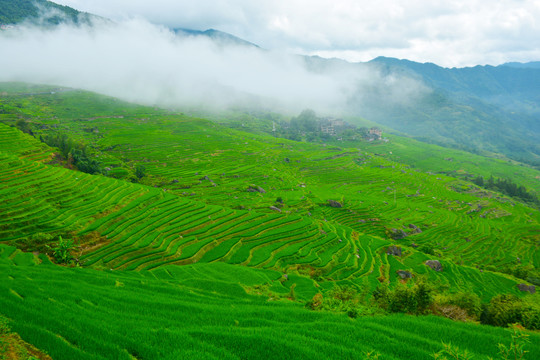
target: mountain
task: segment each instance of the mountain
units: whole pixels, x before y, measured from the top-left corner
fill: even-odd
[[[56,25],[66,21],[70,21],[76,24],[81,23],[87,23],[93,18],[98,18],[97,16],[78,11],[70,7],[61,5],[45,0],[0,0],[0,25],[11,25],[26,21],[34,22],[38,21],[50,25]]]
[[[502,64],[501,66],[505,66],[519,68],[534,68],[539,69],[540,67],[540,61],[536,61],[532,62],[523,63],[517,62],[510,62]]]
[[[540,69],[534,65],[524,66],[480,66],[465,68],[445,68],[429,63],[423,64],[406,60],[380,57],[370,61],[383,73],[399,73],[420,80],[430,88],[431,92],[411,103],[390,107],[380,107],[367,109],[362,115],[370,119],[427,141],[459,147],[470,151],[486,153],[501,153],[509,157],[535,165],[540,165],[540,83]]]
[[[234,45],[254,47],[259,48],[259,46],[250,42],[225,32],[213,29],[209,29],[204,31],[182,28],[173,28],[172,31],[179,35],[184,36],[191,36],[198,37],[200,36],[209,38],[225,45]]]

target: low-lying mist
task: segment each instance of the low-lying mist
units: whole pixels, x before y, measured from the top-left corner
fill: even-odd
[[[189,107],[202,107],[208,110],[218,110],[230,107],[260,107],[294,115],[307,107],[323,114],[342,115],[353,111],[360,116],[362,107],[385,106],[391,103],[408,103],[429,90],[420,81],[394,73],[383,74],[370,64],[351,64],[340,61],[315,61],[320,65],[314,66],[313,61],[303,57],[229,42],[223,42],[202,36],[180,36],[166,28],[151,24],[139,18],[119,23],[96,21],[90,26],[66,24],[48,28],[28,24],[0,32],[0,81],[19,81],[66,86],[94,91],[138,103],[176,108]],[[369,101],[363,102],[363,92],[370,92]],[[373,93],[380,97],[379,104],[373,104]]]

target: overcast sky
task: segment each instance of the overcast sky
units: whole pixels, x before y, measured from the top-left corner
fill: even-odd
[[[55,2],[117,20],[138,16],[158,24],[202,30],[213,28],[227,32],[257,44],[264,48],[289,52],[343,58],[350,61],[366,61],[379,56],[389,56],[423,62],[433,62],[446,67],[457,67],[488,64],[495,65],[509,61],[529,61],[540,60],[540,0],[534,0],[378,0],[190,0],[55,0]]]

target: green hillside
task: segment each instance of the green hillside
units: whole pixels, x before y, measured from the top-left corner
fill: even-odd
[[[236,358],[269,357],[356,358],[364,351],[374,349],[386,359],[425,359],[449,341],[482,357],[497,354],[496,344],[510,339],[503,329],[451,322],[443,318],[399,315],[358,316],[385,313],[374,304],[375,295],[386,283],[390,290],[417,289],[425,281],[430,284],[435,301],[428,312],[436,312],[457,293],[476,294],[486,305],[500,294],[514,294],[514,300],[533,305],[538,296],[518,290],[518,284],[539,284],[540,211],[516,199],[477,187],[465,175],[508,177],[538,194],[540,173],[531,168],[393,136],[388,141],[334,140],[324,144],[293,141],[264,134],[261,122],[243,131],[215,122],[165,110],[125,103],[116,99],[77,90],[19,84],[1,84],[0,89],[0,224],[2,283],[0,313],[23,339],[57,358]],[[48,259],[63,239],[75,242],[71,253],[78,268],[59,267]],[[352,288],[354,301],[335,297],[346,285]],[[436,271],[425,264],[429,260],[439,260],[443,271]],[[321,298],[331,311],[313,311]],[[91,163],[96,165],[89,174],[77,170]],[[404,270],[414,277],[408,281],[399,276]],[[134,330],[127,334],[119,329],[128,327]],[[531,356],[540,350],[531,346]],[[261,343],[254,353],[253,342]]]
[[[424,96],[414,101],[392,106],[358,109],[359,113],[365,117],[416,137],[421,140],[453,147],[487,155],[494,153],[504,154],[512,159],[525,162],[538,167],[540,163],[540,130],[537,119],[540,112],[538,101],[540,97],[540,69],[533,66],[479,66],[468,68],[456,68],[448,69],[429,63],[424,64],[391,58],[379,57],[369,63],[384,73],[393,73],[414,78],[420,81],[431,89]],[[380,94],[368,95],[376,104]]]
[[[458,267],[448,261],[445,277],[430,273],[422,264],[430,257],[410,247],[408,255],[398,260],[384,253],[385,248],[395,243],[407,246],[409,241],[396,242],[387,238],[379,220],[367,220],[375,225],[355,224],[352,211],[332,211],[324,205],[318,210],[319,216],[333,220],[322,221],[312,216],[303,217],[295,214],[283,214],[270,211],[248,211],[207,204],[157,189],[99,176],[95,176],[25,160],[24,156],[40,154],[41,146],[37,141],[27,138],[36,147],[21,149],[24,155],[19,158],[4,153],[2,158],[4,199],[2,208],[7,220],[3,224],[1,233],[4,241],[29,249],[48,238],[45,234],[60,235],[78,238],[81,243],[80,258],[84,265],[104,268],[135,270],[150,269],[169,264],[186,264],[219,260],[231,263],[287,271],[301,264],[322,269],[321,276],[327,280],[347,280],[360,286],[363,276],[368,276],[372,284],[377,284],[376,278],[381,277],[395,280],[399,269],[414,269],[419,274],[427,274],[451,287],[460,288],[462,276],[469,280],[462,286],[475,286],[479,294],[487,298],[494,296],[505,283],[506,290],[518,294],[515,281],[490,272],[482,273],[470,267]],[[16,147],[21,140],[12,135],[18,130],[3,126],[3,148]],[[537,259],[524,257],[522,261],[527,264]],[[528,244],[523,242],[524,249],[514,249],[526,253]],[[414,239],[421,243],[420,233]],[[506,259],[508,255],[501,252],[501,256]]]
[[[4,25],[20,23],[24,21],[35,21],[42,17],[46,24],[55,25],[64,22],[68,20],[76,24],[80,22],[88,22],[91,18],[96,16],[80,12],[70,7],[61,5],[45,0],[0,0],[0,24]]]
[[[261,358],[322,359],[359,359],[367,351],[375,350],[385,359],[428,359],[441,348],[441,339],[468,350],[478,358],[497,355],[496,343],[510,343],[509,333],[505,329],[454,322],[436,317],[416,317],[404,315],[366,317],[354,319],[329,313],[312,312],[290,301],[268,301],[263,297],[247,294],[242,287],[278,282],[280,274],[217,263],[169,267],[149,272],[99,271],[88,269],[69,269],[52,265],[45,258],[19,252],[13,248],[0,245],[0,297],[3,315],[7,317],[12,328],[28,341],[47,351],[54,359],[189,359],[257,359]],[[527,348],[531,359],[540,356],[540,335],[531,333],[532,342]]]

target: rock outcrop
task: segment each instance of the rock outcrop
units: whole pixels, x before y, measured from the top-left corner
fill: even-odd
[[[418,233],[422,233],[422,230],[420,228],[413,224],[409,224],[409,228],[413,231],[410,232],[413,234]]]
[[[408,271],[404,270],[399,270],[398,269],[397,274],[401,279],[408,279],[413,277],[412,273]]]
[[[250,185],[246,190],[248,192],[253,192],[266,193],[266,192],[262,187],[254,185]]]
[[[330,207],[337,208],[342,208],[343,205],[339,202],[334,200],[328,200],[328,204]]]
[[[438,260],[429,260],[427,261],[426,261],[425,265],[429,267],[435,271],[437,271],[439,272],[443,270],[443,268],[441,264]]]
[[[390,234],[390,237],[395,240],[399,240],[404,238],[408,236],[408,234],[404,231],[401,229],[397,229],[393,228],[389,230]]]
[[[529,285],[522,283],[521,283],[517,285],[518,289],[523,292],[530,292],[528,293],[533,294],[537,291],[536,290],[534,285]]]
[[[402,251],[401,247],[399,247],[394,245],[387,247],[386,253],[389,255],[397,256],[401,256],[402,255]]]

